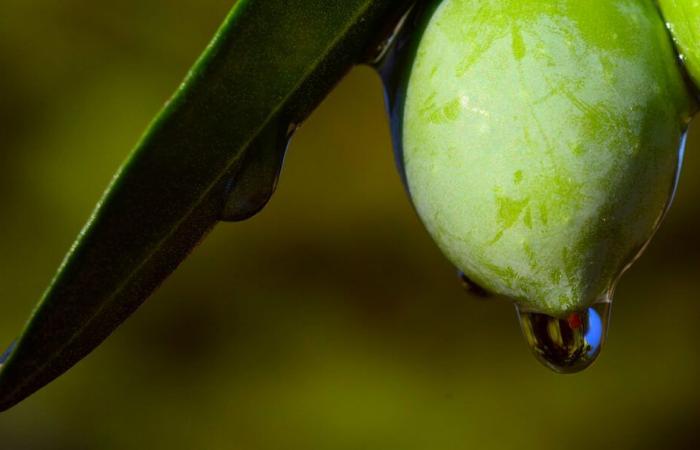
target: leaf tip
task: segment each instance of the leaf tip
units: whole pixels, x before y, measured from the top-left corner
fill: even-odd
[[[17,340],[14,340],[0,356],[0,412],[3,412],[9,409],[17,403],[17,401],[13,401],[13,396],[7,394],[7,388],[5,380],[3,376],[3,370],[11,356],[14,352],[17,346]]]

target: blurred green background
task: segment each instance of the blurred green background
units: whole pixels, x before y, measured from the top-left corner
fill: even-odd
[[[161,449],[509,449],[675,449],[696,448],[700,415],[700,355],[698,340],[700,263],[700,132],[692,133],[679,195],[666,221],[645,255],[622,280],[614,306],[608,344],[597,364],[577,376],[558,376],[537,364],[522,340],[511,304],[479,300],[463,292],[449,263],[442,257],[413,212],[395,171],[379,78],[368,68],[357,68],[343,81],[294,138],[276,196],[261,214],[242,224],[222,224],[140,310],[92,355],[54,383],[0,417],[0,450]],[[231,6],[231,0],[123,0],[115,3],[80,0],[2,0],[0,24],[0,343],[10,344],[113,174],[149,121],[173,91]]]

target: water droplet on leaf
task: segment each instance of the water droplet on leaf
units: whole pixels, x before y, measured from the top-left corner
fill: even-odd
[[[268,202],[276,188],[288,145],[298,125],[279,120],[266,127],[246,151],[245,159],[233,174],[227,186],[227,193],[221,217],[222,221],[239,221],[247,219],[259,212]]]
[[[560,373],[573,373],[583,370],[593,363],[598,356],[604,344],[608,328],[611,305],[610,299],[606,299],[596,303],[584,310],[572,313],[565,317],[555,317],[542,313],[522,310],[516,305],[521,328],[528,345],[537,359],[543,364],[554,371]]]

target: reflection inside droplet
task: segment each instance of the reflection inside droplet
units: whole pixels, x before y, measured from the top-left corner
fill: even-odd
[[[524,336],[529,346],[538,360],[546,366],[558,373],[573,373],[585,369],[597,358],[604,343],[608,328],[611,302],[606,299],[582,311],[572,313],[563,318],[555,317],[541,313],[523,310],[516,305],[519,319]]]

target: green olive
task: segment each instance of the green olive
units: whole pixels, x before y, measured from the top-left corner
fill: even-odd
[[[652,0],[442,0],[425,14],[402,65],[393,125],[400,132],[399,143],[407,185],[417,211],[428,230],[448,258],[471,279],[492,293],[509,297],[524,308],[560,317],[583,308],[610,294],[619,276],[645,246],[662,218],[675,188],[679,166],[679,149],[694,106],[664,23]]]
[[[658,0],[663,14],[667,21],[667,25],[681,53],[682,58],[688,71],[696,86],[700,86],[700,0]]]

